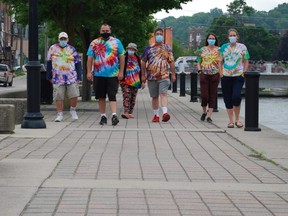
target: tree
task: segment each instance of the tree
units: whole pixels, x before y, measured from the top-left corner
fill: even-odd
[[[277,56],[279,60],[281,60],[288,61],[288,29],[285,34],[284,33],[283,37],[281,37],[279,49],[278,56]]]
[[[51,38],[57,38],[60,29],[68,33],[70,42],[73,45],[77,45],[77,38],[82,42],[78,44],[82,46],[84,67],[82,100],[86,101],[91,99],[91,86],[86,78],[86,52],[92,38],[94,38],[99,35],[100,24],[105,22],[112,26],[112,33],[122,40],[124,45],[133,41],[140,45],[140,48],[146,44],[152,31],[156,24],[153,20],[152,13],[155,13],[163,9],[165,10],[174,9],[181,9],[181,3],[186,3],[193,0],[128,0],[108,0],[66,0],[56,1],[38,0],[39,16],[39,23],[43,22],[47,23],[49,35],[54,36]],[[3,1],[13,5],[13,12],[17,21],[23,24],[27,24],[28,16],[28,0],[5,0]],[[53,25],[53,29],[49,28]]]

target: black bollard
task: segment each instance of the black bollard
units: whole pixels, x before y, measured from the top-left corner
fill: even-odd
[[[259,81],[260,73],[256,72],[246,72],[248,73],[244,73],[245,79],[246,77],[245,86],[245,126],[244,130],[247,131],[260,131],[262,130],[258,127],[259,109]]]
[[[174,83],[172,85],[172,93],[177,93],[177,78],[178,74],[176,73],[175,73],[175,77],[176,79]]]
[[[169,75],[170,84],[168,88],[168,90],[171,90],[171,80],[172,74],[170,72]]]
[[[183,72],[181,72],[180,75],[180,96],[179,94],[180,97],[183,96],[185,97],[186,95],[185,89],[186,89],[185,83],[186,79],[185,81],[186,74]]]
[[[195,71],[194,71],[190,73],[190,87],[191,91],[190,96],[191,97],[190,102],[198,102],[197,95],[197,81],[198,73]]]

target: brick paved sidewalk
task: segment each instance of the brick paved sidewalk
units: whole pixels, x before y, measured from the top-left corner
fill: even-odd
[[[200,113],[191,108],[191,104],[174,94],[169,95],[171,120],[166,123],[151,123],[152,113],[148,91],[139,91],[135,113],[136,119],[120,119],[119,125],[113,127],[109,116],[108,125],[99,126],[98,104],[94,102],[79,103],[79,121],[71,122],[69,113],[65,111],[64,122],[54,123],[55,114],[54,105],[42,107],[48,129],[32,130],[18,129],[15,134],[2,139],[0,145],[0,216],[7,216],[19,215],[24,216],[90,216],[94,215],[141,216],[147,215],[164,216],[193,215],[197,216],[214,215],[224,216],[259,215],[288,216],[288,172],[279,166],[256,157],[254,153],[224,129],[219,126],[200,121]],[[123,113],[120,94],[118,100],[119,113]],[[221,114],[214,113],[215,119]],[[254,136],[249,132],[246,136]]]

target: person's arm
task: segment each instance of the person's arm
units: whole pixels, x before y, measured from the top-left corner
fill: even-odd
[[[93,63],[93,58],[92,56],[88,56],[87,59],[87,79],[91,81],[93,80],[93,75],[92,71],[93,73],[92,69]]]
[[[121,55],[119,58],[120,63],[118,64],[120,64],[119,69],[118,80],[122,80],[124,77],[124,71],[125,59],[125,55]]]
[[[174,83],[176,81],[175,66],[175,62],[173,61],[168,65],[170,65],[170,69],[172,74],[171,77],[171,81]]]
[[[141,77],[142,83],[146,83],[147,76],[146,75],[146,62],[142,60],[141,61]]]

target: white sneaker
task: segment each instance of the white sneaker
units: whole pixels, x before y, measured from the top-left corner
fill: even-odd
[[[62,113],[57,113],[57,118],[56,116],[55,122],[61,122],[63,119],[63,113],[61,112]]]
[[[78,120],[78,116],[76,110],[70,110],[71,118],[72,116],[72,121],[74,121]]]

